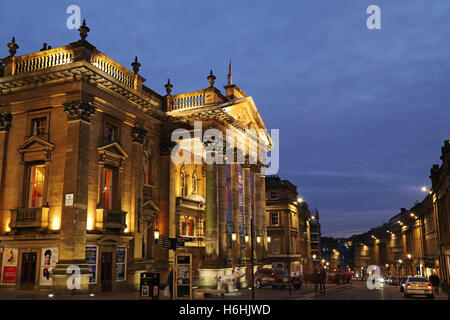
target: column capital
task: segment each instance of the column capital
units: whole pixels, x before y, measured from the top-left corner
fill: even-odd
[[[63,103],[64,110],[67,114],[69,121],[76,120],[82,120],[88,122],[90,122],[92,116],[95,112],[97,108],[90,101],[82,100],[77,100],[75,101],[71,101]]]
[[[132,130],[132,139],[133,143],[137,143],[142,145],[146,136],[147,132],[147,130],[142,126],[136,125],[138,126],[133,127]]]
[[[8,131],[11,126],[12,118],[12,116],[10,112],[4,112],[0,113],[0,131]]]

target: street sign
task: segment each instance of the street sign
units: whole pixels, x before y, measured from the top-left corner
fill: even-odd
[[[191,238],[185,238],[181,237],[179,238],[161,238],[157,240],[157,244],[162,245],[164,249],[167,249],[176,250],[177,247],[183,247],[185,246],[185,242],[190,242],[194,240]]]

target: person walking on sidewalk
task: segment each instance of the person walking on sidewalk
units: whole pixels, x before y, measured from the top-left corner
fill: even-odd
[[[320,291],[321,293],[325,293],[325,288],[326,276],[326,272],[323,266],[322,266],[320,270],[319,278],[320,286]]]
[[[314,284],[315,293],[317,294],[318,292],[318,286],[320,281],[319,277],[320,275],[320,271],[318,270],[318,266],[315,266],[312,275],[312,280]]]
[[[438,294],[439,294],[439,290],[440,280],[438,276],[434,273],[429,278],[429,280],[434,289],[435,293]]]

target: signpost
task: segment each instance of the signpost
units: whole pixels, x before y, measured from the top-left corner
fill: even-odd
[[[162,245],[164,249],[173,250],[175,253],[173,273],[174,278],[173,285],[173,299],[192,299],[192,254],[187,254],[177,255],[176,252],[177,247],[184,247],[186,242],[190,242],[194,240],[191,238],[179,237],[181,238],[161,238],[155,241],[157,244]]]

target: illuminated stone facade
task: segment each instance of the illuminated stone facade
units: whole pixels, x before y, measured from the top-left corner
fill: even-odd
[[[250,246],[243,238],[250,230],[250,218],[254,217],[255,233],[265,237],[265,185],[260,163],[248,161],[243,164],[207,164],[202,159],[196,164],[176,164],[170,159],[175,143],[170,140],[173,129],[182,128],[194,133],[194,121],[202,121],[201,135],[208,129],[231,130],[251,143],[258,139],[264,142],[262,148],[265,154],[271,147],[270,137],[257,131],[265,128],[253,100],[234,84],[226,85],[224,95],[214,85],[214,74],[208,75],[209,87],[195,92],[172,95],[173,85],[169,82],[165,85],[166,95],[161,95],[142,84],[146,80],[139,74],[140,64],[136,58],[132,64],[132,72],[99,51],[85,39],[87,32],[82,25],[80,32],[82,39],[69,45],[17,57],[15,40],[10,43],[10,57],[4,58],[0,73],[0,243],[1,287],[67,290],[68,268],[76,265],[81,273],[80,290],[105,291],[136,287],[142,271],[160,272],[163,284],[174,254],[155,242],[155,230],[161,237],[186,237],[194,240],[176,251],[193,253],[194,283],[201,285],[214,285],[218,273],[229,273],[235,265],[245,270],[249,264]],[[262,265],[267,243],[255,244],[255,265]],[[238,145],[235,151],[248,156],[245,149]],[[244,133],[244,129],[254,129],[257,134]]]

